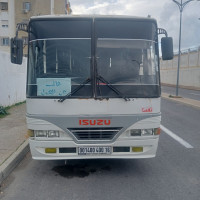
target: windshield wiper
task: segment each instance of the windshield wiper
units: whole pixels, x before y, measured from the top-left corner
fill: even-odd
[[[87,79],[82,82],[84,83],[82,83],[77,87],[66,95],[62,97],[58,100],[58,102],[62,102],[66,100],[67,98],[71,96],[78,91],[88,83],[92,80],[89,78],[87,78]]]
[[[120,97],[124,99],[125,101],[129,101],[131,100],[123,95],[125,94],[123,94],[109,82],[102,77],[103,76],[98,75],[97,78],[97,79],[106,84],[106,86],[107,86],[113,91]]]

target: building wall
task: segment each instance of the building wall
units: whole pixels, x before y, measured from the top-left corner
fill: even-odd
[[[44,15],[50,14],[50,9],[51,3],[50,5],[50,0],[19,0],[15,1],[15,25],[16,27],[17,23],[26,22],[28,22],[31,16]],[[26,2],[30,2],[30,10],[25,11],[23,8],[23,3],[25,3]],[[28,36],[27,32],[19,31],[19,38],[23,38],[21,37],[27,38]],[[24,55],[27,55],[28,50],[26,45],[23,50]]]
[[[65,0],[54,0],[55,4],[54,2],[54,14],[65,14]]]
[[[60,14],[64,14],[65,12],[64,6],[65,0],[53,0],[55,1],[49,0],[17,0],[15,4],[15,13],[16,18],[15,23],[17,26],[17,23],[24,22],[28,21],[32,16],[45,15],[50,15],[51,13]],[[25,3],[26,2],[30,2],[31,7],[30,11],[26,12],[24,11],[23,7],[23,3]],[[21,31],[19,32],[19,36],[20,38],[24,37],[27,37],[27,33]],[[28,51],[27,48],[27,46],[25,46],[24,50],[24,54],[26,55]]]
[[[0,10],[0,39],[5,38],[10,38],[14,36],[15,32],[15,24],[14,7],[14,1],[12,0],[0,0],[0,2],[7,2],[8,4],[8,10],[6,11]],[[0,44],[0,50],[6,51],[9,52],[10,50],[9,46],[2,46],[1,42]],[[8,27],[2,27],[4,21],[8,21]]]
[[[10,59],[10,55],[9,53],[0,51],[0,78],[0,105],[3,106],[8,106],[25,100],[26,96],[26,69],[27,62],[26,58],[23,59],[23,63],[24,64],[20,65],[11,64]]]
[[[29,20],[29,19],[31,16],[44,15],[50,14],[50,9],[51,3],[50,5],[50,0],[19,0],[15,1],[15,17],[16,21],[15,22],[16,24],[21,22]],[[23,9],[23,3],[25,3],[26,2],[30,2],[31,8],[30,6],[30,11],[25,12]]]
[[[65,0],[0,0],[0,2],[8,2],[8,11],[0,11],[0,37],[8,37],[10,38],[15,36],[16,28],[17,23],[28,21],[31,16],[44,15],[48,15],[52,13],[59,14],[65,14]],[[24,101],[26,92],[25,93],[26,83],[26,68],[27,62],[26,58],[23,58],[23,65],[17,65],[11,64],[10,59],[10,46],[4,46],[6,47],[0,45],[0,105],[6,106],[14,104],[21,101]],[[31,8],[29,12],[25,12],[23,8],[23,2],[31,2]],[[8,27],[3,29],[2,25],[2,20],[8,20]],[[19,31],[19,37],[27,37],[27,33]],[[25,46],[25,55],[27,50]]]
[[[0,0],[0,2],[8,2],[8,11],[0,11],[0,37],[8,37],[10,38],[15,36],[16,28],[17,23],[23,22],[27,22],[30,18],[32,16],[42,15],[59,14],[65,14],[65,0]],[[2,28],[1,21],[3,20],[8,20],[9,24],[8,28]],[[25,11],[23,5],[25,2],[30,4],[31,5],[30,10]],[[1,46],[0,44],[0,50],[6,51],[9,52],[11,47],[7,46]],[[19,33],[19,37],[27,37],[27,33],[20,31]],[[27,47],[25,47],[24,50],[24,54],[27,54]]]
[[[179,76],[179,86],[182,87],[194,89],[200,89],[200,46],[196,48],[191,50],[191,49],[186,50],[181,54],[181,58]],[[177,81],[177,76],[178,58],[178,54],[176,53],[173,60],[169,61],[162,61],[161,59],[161,83],[164,84],[171,85],[175,86]]]

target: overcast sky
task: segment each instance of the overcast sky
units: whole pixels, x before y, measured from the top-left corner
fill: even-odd
[[[179,19],[180,13],[177,5],[171,0],[69,0],[74,14],[91,14],[126,15],[146,17],[149,15],[153,18],[157,19],[158,27],[167,29],[168,35],[173,37],[174,43],[174,51],[178,50],[179,25]],[[197,19],[200,18],[200,0],[199,2],[195,0],[186,5],[183,12],[182,35],[182,49],[190,48],[200,46],[200,20]],[[182,0],[176,0],[180,2]],[[183,0],[184,3],[187,0]]]

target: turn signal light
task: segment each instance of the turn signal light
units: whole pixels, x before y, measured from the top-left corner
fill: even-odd
[[[27,131],[27,135],[30,137],[34,137],[34,131],[29,129]]]
[[[154,135],[160,135],[161,131],[161,128],[155,128],[154,131]]]
[[[45,153],[56,153],[57,151],[57,149],[55,148],[45,148]]]
[[[143,152],[143,147],[132,147],[132,152]]]

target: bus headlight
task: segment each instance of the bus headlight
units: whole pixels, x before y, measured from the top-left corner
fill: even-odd
[[[144,129],[140,132],[143,133],[140,135],[145,136],[149,136],[153,135],[153,129]]]
[[[49,130],[35,130],[34,133],[35,137],[47,137],[51,138],[56,137],[60,137],[60,135],[59,131],[51,130],[47,131]]]
[[[143,130],[139,129],[134,129],[130,130],[130,135],[133,136],[141,136],[141,131]]]
[[[35,137],[47,137],[47,131],[43,130],[34,130],[34,133]]]
[[[48,131],[48,137],[59,137],[59,131],[55,131],[51,130],[52,131]]]
[[[146,136],[159,135],[160,133],[160,128],[156,128],[152,129],[131,129],[130,132],[130,136]]]

